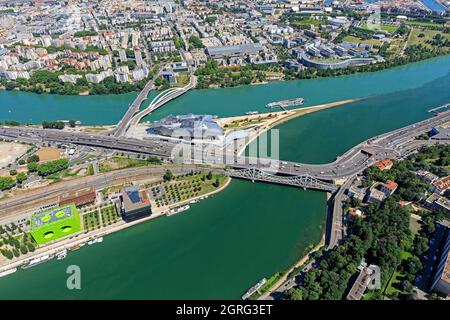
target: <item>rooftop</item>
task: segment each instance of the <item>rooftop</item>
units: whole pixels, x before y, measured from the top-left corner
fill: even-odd
[[[139,191],[139,187],[137,186],[133,186],[123,190],[122,193],[123,202],[124,210],[127,212],[143,208],[150,206],[150,204],[148,196],[145,191]]]

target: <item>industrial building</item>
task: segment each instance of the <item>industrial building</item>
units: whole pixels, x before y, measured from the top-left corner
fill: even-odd
[[[145,191],[140,191],[138,186],[133,186],[123,190],[120,195],[121,209],[121,216],[124,221],[129,222],[146,217],[151,215],[151,207],[148,195]]]
[[[212,58],[217,58],[230,57],[258,53],[264,51],[264,47],[258,43],[250,43],[252,44],[230,45],[226,46],[208,47],[205,52]]]
[[[78,206],[82,206],[88,204],[94,203],[96,199],[96,193],[95,189],[91,187],[92,188],[87,188],[64,194],[59,197],[59,201],[58,202],[60,206],[68,205],[69,204],[74,203],[78,208]]]
[[[30,233],[36,242],[36,243],[41,244],[73,234],[81,230],[80,218],[75,204],[71,204],[55,208],[45,211],[34,213],[31,218],[30,225]]]
[[[218,124],[211,115],[197,115],[189,114],[185,115],[169,116],[159,121],[153,123],[146,131],[150,134],[158,135],[187,140],[197,139],[206,140],[217,140],[222,139],[224,135],[224,131]]]

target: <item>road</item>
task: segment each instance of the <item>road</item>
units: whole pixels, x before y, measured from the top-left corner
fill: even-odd
[[[328,249],[332,249],[343,239],[344,235],[343,213],[342,204],[343,197],[345,192],[352,184],[356,177],[357,176],[353,176],[348,179],[345,182],[340,188],[333,198],[333,205],[331,215],[328,219],[326,243],[328,244]]]
[[[124,135],[128,128],[130,124],[132,118],[139,110],[140,106],[144,100],[146,100],[149,93],[154,87],[154,83],[155,79],[159,76],[159,72],[155,77],[148,81],[143,90],[141,90],[137,97],[129,107],[125,114],[114,129],[109,133],[115,137],[120,137]]]
[[[151,167],[133,168],[104,173],[92,176],[77,178],[72,180],[60,182],[28,191],[20,195],[0,201],[0,218],[7,216],[16,214],[17,210],[22,209],[25,205],[53,197],[53,198],[65,193],[82,189],[83,188],[93,187],[99,190],[115,184],[118,180],[123,179],[133,180],[139,177],[145,177],[158,174],[163,174],[168,167],[159,166],[161,167]],[[169,168],[175,173],[180,174],[189,172],[192,170],[208,170],[191,166],[177,166]]]
[[[40,129],[24,127],[0,127],[0,136],[15,140],[38,143],[47,142],[74,144],[153,155],[174,160],[174,148],[187,148],[191,153],[183,161],[197,164],[228,165],[240,169],[258,168],[265,171],[287,176],[306,176],[322,180],[330,180],[346,178],[359,173],[376,162],[385,158],[396,158],[409,153],[423,145],[438,143],[432,140],[415,140],[416,136],[428,132],[434,127],[450,121],[450,110],[423,121],[369,139],[352,148],[331,163],[325,164],[309,164],[241,156],[222,150],[220,156],[215,156],[211,151],[211,145],[194,144],[183,143],[166,139],[148,139],[142,140],[97,134],[77,133],[58,130]]]

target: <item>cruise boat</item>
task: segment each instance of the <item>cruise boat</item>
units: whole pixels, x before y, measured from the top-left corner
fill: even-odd
[[[4,271],[0,273],[0,277],[2,277],[15,273],[17,270],[17,268],[11,268],[13,269],[9,269]]]
[[[243,300],[247,299],[261,288],[266,282],[267,281],[266,278],[263,278],[256,284],[252,287],[242,296],[242,300]]]
[[[266,108],[283,108],[298,106],[303,104],[304,102],[304,98],[296,98],[294,99],[286,100],[275,102],[270,103],[266,105]]]
[[[52,255],[44,255],[44,256],[37,258],[32,259],[26,264],[22,265],[21,269],[27,269],[43,263],[48,261],[54,258]]]
[[[184,206],[172,209],[167,213],[167,216],[169,216],[177,214],[177,213],[185,211],[189,209],[191,207],[188,205],[186,205]]]

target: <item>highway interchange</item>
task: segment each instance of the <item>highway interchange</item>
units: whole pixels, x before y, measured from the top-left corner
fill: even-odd
[[[425,144],[436,143],[429,140],[414,140],[418,135],[428,132],[434,127],[441,125],[450,120],[450,110],[425,120],[366,140],[351,149],[331,163],[325,164],[311,164],[299,163],[274,159],[262,159],[240,156],[222,149],[222,155],[213,157],[209,156],[210,147],[199,144],[192,145],[188,143],[166,139],[147,139],[141,140],[102,134],[77,133],[59,130],[41,129],[26,127],[0,127],[0,136],[8,139],[33,143],[50,142],[54,143],[80,145],[157,156],[173,160],[174,148],[182,146],[188,150],[192,150],[192,158],[184,156],[184,161],[197,164],[225,165],[239,169],[257,168],[265,171],[287,176],[309,176],[316,179],[327,180],[344,179],[360,172],[377,161],[386,158],[395,158],[400,157]]]

